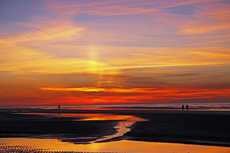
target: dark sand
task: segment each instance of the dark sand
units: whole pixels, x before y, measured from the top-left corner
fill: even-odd
[[[115,134],[116,130],[113,128],[117,123],[114,121],[92,121],[88,122],[84,121],[73,121],[80,118],[72,117],[56,117],[39,115],[27,114],[15,114],[11,113],[12,111],[15,113],[25,112],[29,113],[34,112],[44,112],[49,113],[54,110],[35,110],[31,109],[29,110],[25,110],[19,109],[21,110],[8,110],[0,111],[0,137],[23,137],[46,138],[55,138],[59,139],[63,141],[68,141],[76,143],[88,143],[88,141],[92,141],[107,135]]]
[[[177,112],[169,112],[165,113],[161,112],[154,113],[136,114],[137,116],[148,119],[148,122],[138,122],[133,126],[131,131],[125,134],[126,137],[130,136],[130,139],[135,140],[149,141],[162,142],[172,142],[194,144],[215,145],[226,146],[230,146],[230,116],[228,112],[224,113],[225,112],[183,112],[185,113]]]
[[[76,143],[86,143],[104,136],[116,133],[116,131],[113,127],[117,124],[117,121],[73,121],[77,118],[69,117],[47,117],[38,115],[24,114],[12,114],[15,113],[27,113],[31,112],[36,113],[101,113],[120,114],[137,116],[149,120],[145,121],[137,122],[132,126],[132,130],[119,139],[126,139],[143,141],[166,142],[174,142],[196,144],[230,146],[230,112],[218,111],[191,111],[169,110],[153,110],[149,109],[135,110],[130,109],[126,110],[122,109],[112,110],[70,110],[60,109],[62,110],[54,109],[0,109],[0,137],[22,137],[57,138],[63,141],[70,141]],[[84,137],[84,139],[75,139],[79,137]]]

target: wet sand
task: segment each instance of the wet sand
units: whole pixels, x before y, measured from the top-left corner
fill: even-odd
[[[159,110],[149,109],[117,109],[89,110],[85,109],[81,110],[57,109],[0,109],[0,137],[27,137],[50,138],[56,138],[65,141],[76,143],[87,143],[103,137],[104,136],[117,133],[115,127],[119,122],[115,120],[95,121],[76,121],[77,117],[51,117],[29,114],[13,114],[16,113],[61,113],[89,113],[87,114],[96,113],[109,114],[132,115],[143,118],[149,121],[140,121],[132,125],[131,131],[128,132],[121,137],[112,140],[118,140],[125,139],[143,141],[168,142],[211,145],[230,146],[230,111],[188,111],[163,109]]]
[[[116,121],[92,121],[88,122],[82,121],[74,121],[80,118],[72,117],[58,117],[57,114],[49,116],[30,114],[14,114],[15,113],[25,113],[25,110],[7,110],[7,112],[0,112],[0,137],[21,137],[44,138],[52,138],[59,139],[63,141],[78,143],[88,143],[89,141],[93,141],[104,136],[114,134],[117,132],[113,127],[116,125]],[[38,112],[34,110],[26,110],[27,113]],[[43,112],[43,110],[39,110],[39,112]],[[45,111],[48,113],[50,111]],[[13,114],[11,112],[15,112]]]
[[[140,117],[148,119],[148,122],[138,122],[133,126],[131,131],[125,134],[127,137],[127,139],[143,141],[166,142],[171,142],[191,144],[215,145],[224,146],[230,146],[230,123],[229,121],[230,117],[229,112],[182,112],[184,113],[178,112],[169,112],[165,113],[161,112],[156,112],[154,113],[150,113],[134,114]]]

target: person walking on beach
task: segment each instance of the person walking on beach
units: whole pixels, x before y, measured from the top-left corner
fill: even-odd
[[[188,105],[186,105],[186,108],[188,112]]]
[[[182,105],[182,110],[184,110],[184,105]]]
[[[58,105],[58,109],[60,109],[60,105]]]

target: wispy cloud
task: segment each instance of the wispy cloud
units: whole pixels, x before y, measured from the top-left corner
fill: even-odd
[[[13,71],[23,73],[33,72],[42,73],[78,73],[82,72],[99,73],[119,73],[119,70],[133,68],[143,68],[175,66],[191,66],[198,65],[196,66],[209,65],[229,65],[230,53],[230,49],[218,48],[156,48],[134,47],[114,47],[115,51],[112,46],[98,46],[94,46],[90,49],[89,46],[73,47],[73,52],[68,53],[69,57],[64,58],[55,56],[55,51],[53,54],[45,52],[40,52],[31,48],[23,47],[5,40],[0,40],[1,46],[1,71]],[[78,54],[78,52],[86,51],[88,54],[84,57],[80,57],[76,54],[76,50]],[[111,53],[107,54],[107,50],[114,51],[112,58]],[[67,48],[61,48],[71,50],[68,46]],[[30,40],[35,40],[31,38]]]
[[[143,14],[155,11],[155,9],[149,9],[142,7],[143,8],[139,7],[132,6],[132,3],[134,2],[135,4],[135,1],[123,1],[115,0],[117,1],[106,1],[86,3],[78,2],[64,3],[64,1],[54,1],[54,3],[47,3],[47,6],[55,10],[59,10],[59,13],[70,16],[79,14],[80,13],[90,14],[95,15],[109,16],[114,15],[124,15],[139,14]]]
[[[109,1],[105,1],[87,2],[89,3],[81,2],[66,2],[62,0],[60,0],[58,1],[47,2],[47,6],[52,9],[57,10],[58,10],[63,13],[61,14],[70,15],[75,15],[79,13],[83,13],[87,14],[98,15],[108,16],[115,15],[121,15],[142,14],[151,14],[154,12],[163,8],[168,8],[187,5],[197,4],[204,3],[208,3],[217,1],[219,0],[193,0],[185,1],[181,0],[173,1],[168,0],[168,1],[146,0],[127,0],[119,1],[121,0]]]
[[[198,73],[185,73],[181,74],[173,74],[165,75],[165,77],[181,77],[192,76],[200,74]]]
[[[230,6],[227,2],[226,4],[221,4],[211,5],[208,7],[200,7],[200,10],[194,15],[194,19],[192,19],[183,25],[181,31],[178,33],[181,34],[189,34],[187,35],[196,34],[200,34],[207,33],[219,30],[230,29],[230,12],[229,8]]]
[[[56,25],[51,24],[50,26],[49,24],[43,25],[38,25],[41,27],[34,30],[32,30],[14,37],[6,39],[9,41],[13,43],[23,42],[34,41],[43,41],[50,42],[63,41],[75,39],[79,37],[80,37],[80,33],[84,30],[84,28],[75,26],[74,25],[70,23],[56,22]],[[41,22],[40,24],[42,24]]]
[[[95,71],[100,67],[105,67],[106,65],[105,63],[94,61],[87,60],[76,58],[71,58],[65,59],[54,57],[53,55],[36,51],[28,48],[16,45],[8,41],[2,40],[0,40],[1,48],[0,46],[1,51],[0,51],[2,56],[0,58],[1,64],[0,62],[1,67],[0,70],[3,71],[13,71],[17,73],[59,73],[84,72]]]
[[[230,57],[230,50],[226,49],[216,48],[145,48],[147,49],[142,48],[142,54],[141,52],[135,53],[133,53],[131,57],[127,58],[118,58],[111,61],[110,60],[110,64],[116,65],[120,65],[122,67],[128,66],[132,67],[139,67],[143,66],[141,67],[147,66],[145,67],[164,66],[175,66],[208,65],[229,65],[230,63],[228,62]],[[133,64],[136,63],[138,64]]]
[[[149,90],[147,87],[146,89],[142,88],[129,88],[131,89],[123,88],[104,88],[88,87],[81,87],[77,88],[40,88],[41,90],[45,90],[60,91],[76,91],[91,92],[113,92],[128,93],[145,93],[149,91]]]

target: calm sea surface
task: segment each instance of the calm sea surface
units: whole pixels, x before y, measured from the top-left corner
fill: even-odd
[[[147,108],[147,107],[151,108],[155,107],[159,109],[159,108],[164,109],[164,108],[169,109],[181,109],[181,106],[184,105],[184,106],[188,105],[190,109],[214,109],[222,111],[220,110],[229,109],[230,111],[230,102],[228,103],[165,103],[141,104],[121,104],[111,105],[113,104],[105,105],[61,105],[61,108]],[[0,107],[1,108],[36,108],[51,109],[55,109],[59,106],[57,105],[53,106],[53,105],[51,106],[6,106]]]

